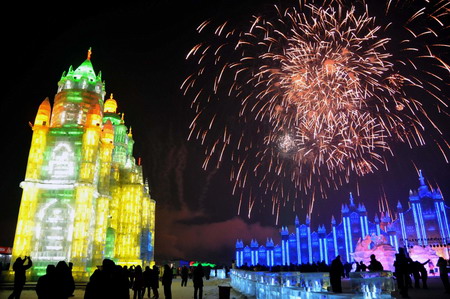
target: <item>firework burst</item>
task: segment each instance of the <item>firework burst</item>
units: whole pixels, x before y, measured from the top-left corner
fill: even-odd
[[[296,5],[282,9],[276,6],[268,13],[254,16],[247,23],[234,26],[227,22],[215,26],[209,20],[200,25],[197,31],[209,34],[211,42],[195,45],[186,57],[197,61],[198,69],[183,82],[182,88],[193,97],[192,106],[197,113],[192,123],[190,138],[200,139],[206,148],[205,169],[212,162],[218,167],[224,159],[234,161],[230,177],[241,196],[248,204],[249,216],[257,201],[267,206],[266,197],[270,198],[274,214],[291,199],[309,197],[308,213],[311,213],[316,192],[325,197],[329,188],[337,188],[352,178],[372,173],[386,164],[385,156],[395,154],[394,143],[406,143],[411,147],[425,144],[424,130],[431,127],[439,136],[440,130],[431,117],[430,109],[447,115],[448,98],[444,90],[449,78],[450,68],[444,58],[449,48],[447,19],[450,9],[449,1],[386,1],[382,11],[380,1],[308,1],[304,0]],[[444,155],[449,147],[447,142],[443,139],[436,143]]]

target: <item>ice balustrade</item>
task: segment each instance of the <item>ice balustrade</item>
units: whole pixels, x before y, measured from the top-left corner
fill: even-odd
[[[226,274],[225,269],[212,269],[210,275],[212,277],[216,277],[220,279],[224,279],[226,278]]]
[[[312,272],[308,273],[294,272],[256,272],[232,269],[231,272],[231,286],[238,291],[248,296],[254,296],[258,299],[289,298],[309,298],[313,299],[318,298],[391,298],[391,292],[395,290],[395,285],[393,279],[392,272],[387,271],[373,272],[354,272],[350,278],[352,293],[333,293],[329,291],[331,286],[328,272]]]
[[[393,273],[390,271],[376,271],[374,272],[351,272],[350,274],[351,288],[353,293],[360,294],[364,294],[365,298],[391,298],[391,294],[395,289],[395,285],[393,277]]]

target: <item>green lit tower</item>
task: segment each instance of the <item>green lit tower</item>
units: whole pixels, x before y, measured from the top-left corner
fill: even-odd
[[[126,127],[122,114],[117,114],[117,103],[112,96],[104,102],[105,87],[100,74],[96,75],[91,62],[91,51],[89,50],[87,59],[75,70],[71,67],[61,77],[52,109],[49,99],[45,99],[40,106],[33,127],[33,134],[25,179],[20,185],[23,191],[13,250],[13,259],[27,255],[31,256],[34,262],[32,274],[40,275],[48,264],[62,260],[73,263],[73,272],[76,280],[84,280],[104,258],[111,258],[120,264],[149,265],[153,262],[154,224],[155,201],[150,198],[148,184],[144,182],[141,165],[134,160],[133,153],[133,141],[131,130]]]

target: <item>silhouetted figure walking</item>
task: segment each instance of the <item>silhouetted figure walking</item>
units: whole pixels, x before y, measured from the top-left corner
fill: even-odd
[[[427,261],[421,264],[419,261],[415,261],[414,264],[414,266],[419,274],[418,279],[419,281],[421,278],[422,282],[422,286],[424,289],[428,289],[427,282],[428,274],[426,269],[424,266],[426,263],[427,265],[430,260]],[[417,282],[416,284],[417,286],[415,287],[419,288],[420,286]]]
[[[142,296],[143,298],[145,295],[146,290],[147,292],[148,298],[150,298],[151,282],[151,278],[152,272],[149,266],[146,266],[144,272],[143,271],[144,288]]]
[[[36,293],[39,299],[47,299],[56,298],[54,289],[55,281],[55,277],[56,267],[53,265],[48,265],[46,269],[46,274],[41,276],[38,280],[36,286]]]
[[[23,259],[19,257],[16,260],[13,265],[13,271],[15,272],[14,281],[14,286],[13,293],[7,298],[9,299],[16,298],[20,298],[21,294],[22,291],[26,281],[26,270],[30,268],[31,268],[32,264],[31,258],[29,256],[25,256],[25,258]],[[25,261],[28,261],[27,265],[24,265]]]
[[[210,278],[211,267],[210,266],[206,266],[202,269],[204,269],[204,275],[206,280],[209,280]]]
[[[420,267],[419,269],[420,263],[417,261],[412,261],[411,259],[410,264],[411,262],[411,267],[414,280],[414,287],[416,288],[420,288],[420,279],[421,281]]]
[[[134,274],[134,279],[132,288],[134,292],[133,297],[133,299],[142,299],[143,297],[144,285],[144,281],[142,269],[140,265],[138,265],[135,267]]]
[[[450,285],[448,275],[448,268],[447,270],[448,262],[443,257],[439,257],[437,264],[436,264],[439,269],[439,274],[445,290],[445,293],[450,293]]]
[[[160,272],[158,267],[155,264],[153,267],[151,278],[151,282],[150,282],[153,293],[153,297],[151,297],[155,299],[159,298],[159,294],[158,290],[159,286],[159,276]]]
[[[423,263],[416,261],[417,264],[418,262],[417,267],[419,268],[420,276],[422,279],[422,286],[424,289],[428,289],[428,285],[427,283],[428,277],[428,273],[426,267],[425,269],[425,265],[431,260],[429,260],[424,263]]]
[[[173,273],[172,270],[168,264],[164,265],[164,272],[162,278],[162,282],[164,289],[164,294],[166,299],[170,299],[172,298],[171,287],[173,277]]]
[[[332,262],[330,268],[330,282],[332,289],[333,292],[338,293],[342,293],[341,277],[344,276],[344,269],[343,265],[341,261],[340,255],[338,255]]]
[[[134,266],[130,266],[129,271],[130,286],[128,287],[132,288],[134,284],[135,266],[134,268]]]
[[[395,255],[396,257],[394,264],[395,271],[394,274],[396,277],[399,291],[402,298],[409,298],[408,291],[409,266],[409,262],[407,258],[405,253],[404,248],[399,248],[399,253]]]
[[[193,276],[194,294],[194,299],[197,299],[197,293],[198,295],[198,299],[202,299],[203,291],[203,281],[204,273],[202,265],[199,263],[197,267],[196,266],[193,272]]]
[[[187,284],[187,283],[189,272],[188,268],[185,266],[183,266],[181,270],[181,284],[182,288],[184,285],[186,288]]]
[[[370,257],[370,262],[368,266],[369,271],[383,271],[384,267],[383,269],[382,263],[377,260],[375,255],[373,253]]]
[[[412,259],[409,257],[407,257],[408,265],[408,270],[407,283],[407,287],[409,288],[413,288],[412,282],[411,275],[414,275],[414,267]]]

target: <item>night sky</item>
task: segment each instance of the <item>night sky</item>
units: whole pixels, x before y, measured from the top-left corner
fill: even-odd
[[[258,204],[249,220],[246,213],[237,214],[239,198],[232,195],[232,188],[226,168],[202,170],[204,148],[196,141],[187,141],[189,125],[195,113],[189,108],[192,98],[184,97],[179,87],[194,66],[185,60],[186,54],[199,40],[195,27],[208,18],[244,18],[262,6],[262,1],[222,1],[155,1],[102,5],[74,2],[72,7],[61,7],[35,3],[27,5],[13,4],[2,19],[2,89],[1,110],[3,117],[3,139],[1,149],[4,162],[0,187],[1,196],[0,217],[0,246],[12,246],[21,195],[19,184],[24,178],[32,132],[28,122],[33,122],[40,103],[48,96],[52,103],[61,74],[72,65],[76,69],[86,58],[87,50],[92,47],[92,63],[96,72],[101,71],[106,84],[107,98],[112,92],[118,104],[118,112],[124,112],[126,125],[132,127],[135,144],[134,157],[141,157],[145,176],[149,181],[151,197],[157,201],[155,250],[157,261],[174,258],[222,263],[230,263],[233,258],[234,243],[238,238],[249,244],[252,236],[263,243],[268,236],[279,242],[278,231],[281,225],[292,226],[296,214],[288,207],[281,210],[279,224],[275,226],[275,218],[268,209]],[[356,202],[365,202],[371,220],[377,212],[379,198],[386,197],[392,210],[398,201],[407,206],[408,190],[418,188],[417,174],[414,165],[421,169],[428,182],[434,187],[439,186],[449,206],[450,185],[448,181],[450,169],[438,149],[432,144],[410,150],[405,146],[399,146],[395,157],[389,159],[389,171],[382,169],[359,180],[359,196],[355,184],[345,185],[337,191],[331,191],[327,199],[317,199],[312,221],[313,230],[321,223],[329,229],[331,214],[340,219],[340,206],[348,200],[348,193],[352,192]],[[448,118],[442,117],[439,124],[448,141]],[[297,212],[301,222],[305,221],[305,213],[301,210]]]

